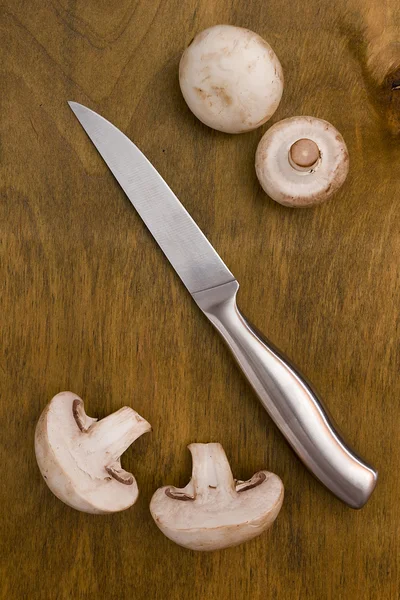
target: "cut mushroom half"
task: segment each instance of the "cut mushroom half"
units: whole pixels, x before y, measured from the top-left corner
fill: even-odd
[[[327,121],[311,117],[300,116],[286,119],[275,124],[264,134],[258,146],[256,154],[256,173],[261,185],[266,193],[274,200],[283,205],[294,207],[306,207],[322,203],[342,186],[347,176],[349,167],[349,157],[347,147],[341,134]]]
[[[169,486],[158,489],[153,496],[150,505],[150,510],[156,524],[167,537],[179,545],[193,550],[212,551],[240,544],[257,536],[270,527],[278,515],[283,501],[284,489],[281,479],[276,475],[267,471],[260,471],[247,481],[235,481],[224,450],[219,442],[206,444],[194,443],[188,446],[192,456],[193,466],[191,479],[187,486],[181,489]]]
[[[131,408],[125,407],[99,421],[86,415],[82,398],[71,392],[63,392],[56,395],[45,408],[37,424],[35,435],[35,453],[40,470],[48,486],[55,495],[66,504],[78,510],[90,513],[103,514],[125,510],[135,503],[138,496],[138,487],[134,476],[121,467],[120,458],[123,453],[138,437],[151,429],[150,424]]]

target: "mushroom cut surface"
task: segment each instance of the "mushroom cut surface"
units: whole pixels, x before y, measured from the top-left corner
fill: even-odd
[[[99,421],[86,415],[82,398],[71,392],[63,392],[56,395],[46,407],[39,419],[35,433],[35,452],[39,468],[47,485],[58,498],[70,506],[81,511],[98,514],[117,512],[129,508],[138,498],[138,487],[134,476],[121,467],[120,458],[124,451],[141,435],[151,429],[150,424],[131,408],[125,407]]]
[[[221,445],[217,443],[204,444],[196,443],[189,446],[193,462],[192,477],[185,489],[168,486],[158,489],[153,496],[150,505],[150,510],[156,524],[167,537],[181,546],[194,550],[209,551],[216,550],[240,544],[257,536],[270,527],[276,518],[282,505],[284,493],[283,483],[278,476],[267,471],[257,472],[249,481],[239,481],[234,479],[225,453]]]

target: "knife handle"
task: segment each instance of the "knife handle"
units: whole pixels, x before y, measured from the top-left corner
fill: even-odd
[[[236,303],[236,296],[240,285],[235,280],[220,286],[193,294],[193,298],[222,336],[266,410],[305,465],[328,489],[345,503],[354,508],[361,508],[367,501],[374,489],[377,481],[377,472],[351,449],[333,423],[326,409],[312,387],[290,362],[255,330],[240,312]]]

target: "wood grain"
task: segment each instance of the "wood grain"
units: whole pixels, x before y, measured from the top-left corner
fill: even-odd
[[[382,124],[362,50],[370,43],[361,0],[331,3],[326,0],[299,1],[125,0],[113,4],[104,0],[5,0],[1,8],[0,339],[0,584],[1,598],[41,600],[119,599],[177,599],[394,600],[399,597],[400,528],[399,367],[400,148]],[[315,384],[349,439],[380,471],[380,482],[370,502],[359,512],[345,507],[316,482],[295,457],[245,382],[219,338],[191,300],[79,126],[65,101],[78,100],[103,114],[133,138],[166,179],[241,282],[240,305],[245,314],[303,369]],[[249,27],[268,39],[282,61],[286,82],[284,98],[272,121],[304,113],[327,119],[341,131],[349,147],[352,171],[342,191],[322,207],[300,211],[278,206],[264,195],[254,175],[254,152],[265,127],[247,135],[229,136],[207,129],[190,114],[180,94],[177,78],[178,57],[197,31],[221,21]],[[125,455],[124,466],[135,473],[142,493],[133,509],[105,518],[77,513],[54,498],[41,479],[33,452],[34,427],[43,407],[56,392],[69,389],[84,397],[89,414],[100,417],[128,403],[153,424],[153,433],[140,439]],[[262,467],[278,473],[285,483],[286,495],[280,516],[270,532],[243,546],[212,554],[192,553],[164,539],[150,518],[148,506],[153,491],[162,484],[186,484],[191,468],[187,444],[194,441],[221,441],[237,477],[246,478]],[[397,5],[395,0],[386,0],[385,11]]]

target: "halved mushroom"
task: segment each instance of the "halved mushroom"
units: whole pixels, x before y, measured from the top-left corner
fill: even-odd
[[[37,425],[35,435],[35,449],[37,461],[41,472],[49,488],[61,500],[75,509],[89,513],[104,514],[124,510],[133,505],[138,496],[138,488],[134,476],[122,469],[120,462],[121,455],[139,436],[151,429],[150,424],[131,408],[125,407],[99,421],[86,415],[82,398],[71,392],[63,392],[56,395],[43,411]]]
[[[281,64],[270,45],[256,33],[244,28],[227,25],[216,25],[203,31],[196,36],[182,55],[179,68],[179,80],[182,93],[187,104],[196,117],[210,127],[228,133],[239,133],[249,131],[260,126],[270,118],[278,107],[283,91],[283,76]]]
[[[255,165],[258,179],[265,192],[274,200],[286,206],[297,207],[307,207],[324,202],[341,187],[347,177],[349,166],[349,157],[347,147],[341,134],[327,121],[311,117],[300,116],[285,119],[275,124],[264,134],[257,148]]]
[[[150,505],[150,511],[158,527],[168,538],[180,545],[193,550],[211,551],[236,545],[256,537],[269,528],[277,516],[282,505],[284,493],[283,483],[277,475],[266,471],[257,472],[249,481],[234,481],[233,476],[225,453],[220,443],[212,443],[206,444],[194,443],[188,446],[192,455],[193,465],[191,480],[185,488],[180,489],[170,486],[158,489],[153,496]]]

